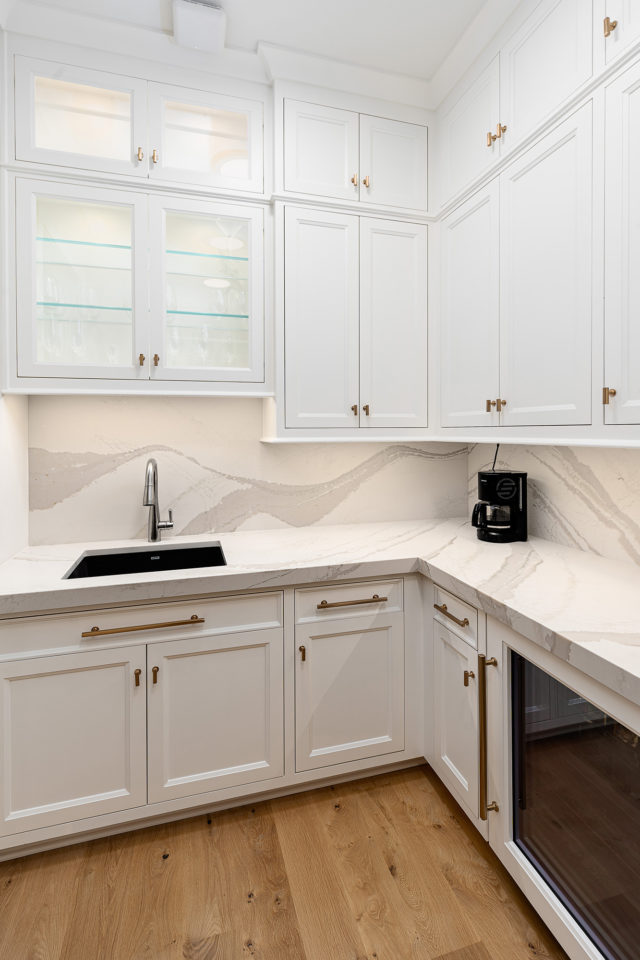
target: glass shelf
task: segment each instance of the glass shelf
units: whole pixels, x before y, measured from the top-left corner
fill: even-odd
[[[242,314],[234,314],[220,313],[206,312],[182,310],[168,310],[165,312],[169,315],[189,316],[208,317],[215,317],[231,319],[243,319],[247,320],[249,319],[248,315]]]
[[[85,241],[69,239],[37,236],[35,241],[50,243],[63,244],[67,244],[79,246],[131,250],[131,245]]]
[[[164,252],[168,255],[174,255],[212,259],[218,259],[232,261],[248,262],[249,258],[218,254],[204,253],[196,251],[188,251],[168,249]]]
[[[131,312],[133,308],[129,307],[113,306],[108,306],[93,304],[79,304],[58,302],[40,301],[36,301],[37,306],[60,308],[69,308],[74,309],[118,311]]]

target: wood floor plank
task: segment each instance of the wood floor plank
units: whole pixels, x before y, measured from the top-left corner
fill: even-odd
[[[567,960],[492,853],[430,770],[424,767],[350,783],[125,834],[0,864],[0,960],[340,960],[563,960]]]

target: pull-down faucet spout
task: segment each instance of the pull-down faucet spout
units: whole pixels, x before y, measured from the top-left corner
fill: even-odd
[[[145,481],[143,496],[143,505],[149,507],[148,528],[148,542],[155,542],[161,540],[161,530],[173,528],[172,510],[168,510],[169,520],[161,520],[158,491],[158,480],[157,463],[154,458],[150,458],[146,464]]]

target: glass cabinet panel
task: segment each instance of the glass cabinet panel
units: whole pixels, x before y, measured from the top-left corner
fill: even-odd
[[[128,377],[148,374],[134,358],[147,351],[136,321],[136,302],[133,243],[138,200],[118,191],[91,190],[85,197],[82,189],[70,186],[36,183],[18,180],[18,323],[19,369],[21,375],[56,376]]]
[[[152,201],[157,228],[151,232],[162,239],[162,264],[157,273],[163,276],[163,289],[157,289],[158,307],[151,312],[164,316],[164,336],[154,377],[176,379],[263,380],[262,343],[263,315],[262,270],[262,210],[211,203],[177,202],[169,208],[160,201]]]

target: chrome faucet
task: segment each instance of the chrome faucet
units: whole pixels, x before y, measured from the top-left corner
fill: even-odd
[[[145,483],[143,497],[143,505],[149,507],[148,528],[148,542],[160,541],[162,529],[169,529],[173,527],[172,509],[169,509],[169,520],[161,520],[158,493],[158,480],[157,463],[155,459],[151,458],[146,465]]]

